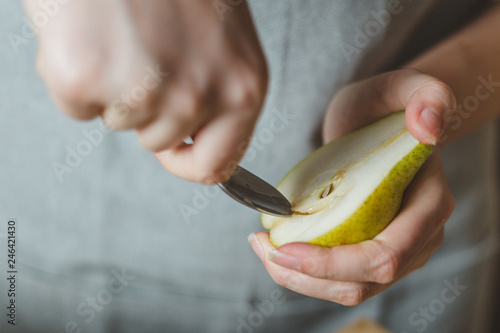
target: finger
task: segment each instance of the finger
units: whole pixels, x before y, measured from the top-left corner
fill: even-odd
[[[73,118],[80,120],[90,120],[98,116],[102,113],[105,107],[105,99],[101,92],[95,88],[95,84],[89,85],[91,79],[89,73],[83,73],[84,70],[78,70],[60,54],[56,57],[60,60],[55,60],[52,54],[46,55],[46,47],[41,42],[37,57],[36,68],[38,73],[46,85],[51,96],[55,103],[64,113]],[[50,62],[46,62],[48,57],[52,57]],[[50,50],[53,51],[54,47]]]
[[[102,115],[104,123],[110,128],[114,130],[142,129],[153,123],[165,113],[179,110],[184,113],[190,111],[185,107],[186,101],[190,96],[186,96],[185,89],[180,89],[164,79],[170,74],[163,71],[159,64],[155,65],[146,56],[133,54],[132,56],[109,68],[110,73],[108,77],[106,94],[108,102],[107,107]],[[179,106],[178,110],[174,107],[176,102]]]
[[[227,180],[233,172],[244,153],[249,143],[263,103],[267,87],[267,78],[255,74],[247,68],[240,66],[235,66],[239,70],[234,70],[218,80],[211,94],[207,95],[208,103],[215,110],[219,110],[214,117],[207,119],[203,126],[196,131],[192,145],[183,145],[157,153],[156,157],[165,168],[173,174],[185,179],[210,185]]]
[[[435,153],[415,179],[413,184],[408,188],[399,213],[391,224],[381,233],[372,240],[350,245],[339,246],[331,248],[324,248],[302,243],[294,243],[281,246],[272,256],[273,261],[285,267],[292,268],[311,276],[333,280],[348,281],[362,281],[376,282],[385,284],[395,280],[406,267],[418,257],[428,242],[442,226],[449,216],[453,208],[453,200],[444,180],[441,169],[439,155]]]
[[[389,285],[386,286],[374,283],[347,282],[333,281],[312,277],[294,270],[277,265],[268,259],[271,251],[275,248],[270,242],[268,233],[264,232],[259,232],[251,242],[257,242],[262,249],[263,264],[273,280],[278,284],[284,287],[294,291],[308,296],[335,302],[348,306],[357,305],[386,289]]]
[[[412,273],[417,270],[422,269],[432,256],[439,248],[442,244],[444,237],[444,226],[437,231],[435,235],[431,237],[422,250],[421,250],[419,255],[406,265],[406,266],[398,275],[394,280],[389,283],[391,285],[404,278]]]
[[[115,15],[106,15],[107,12],[114,9],[104,2],[83,2],[79,1],[64,7],[51,24],[39,32],[39,55],[37,67],[55,101],[62,110],[71,117],[82,120],[87,120],[101,115],[106,125],[112,129],[129,129],[145,123],[148,109],[143,105],[149,101],[152,79],[150,74],[153,61],[143,47],[137,43],[136,38],[131,29],[119,29],[109,34],[95,34],[95,28],[89,28],[88,21],[80,17],[95,16],[95,24],[107,23],[109,27],[115,27],[121,24],[127,19],[121,11],[115,11]],[[60,29],[65,26],[71,26],[73,29]],[[30,5],[32,11],[37,5]],[[116,45],[109,44],[117,41]]]
[[[435,144],[443,133],[456,107],[456,103],[454,95],[451,89],[445,84],[437,79],[414,70],[403,70],[396,71],[394,77],[388,73],[375,77],[375,91],[371,92],[380,96],[381,100],[379,105],[390,111],[394,111],[405,109],[407,127],[411,134],[421,142],[427,144]]]
[[[205,122],[216,115],[203,102],[203,101],[195,91],[179,86],[171,86],[163,98],[164,102],[160,106],[159,116],[149,124],[141,128],[137,129],[138,138],[141,144],[147,149],[154,152],[159,152],[163,150],[176,148],[181,144],[186,137],[194,135]]]
[[[188,180],[208,184],[212,184],[226,180],[232,174],[243,154],[247,146],[255,124],[256,116],[250,113],[243,114],[234,112],[223,114],[207,124],[197,132],[192,145],[182,145],[178,147],[160,152],[155,155],[162,165],[173,174]]]
[[[407,97],[406,110],[405,114],[407,127],[411,134],[421,142],[427,144],[436,144],[444,133],[451,118],[456,108],[456,103],[454,95],[451,89],[447,85],[436,79],[427,77],[414,78],[408,82],[408,86],[403,86],[403,96]]]
[[[324,126],[337,126],[339,130],[323,132],[328,133],[344,134],[353,130],[367,125],[392,112],[405,109],[407,128],[416,139],[425,144],[435,144],[440,138],[452,116],[456,106],[454,94],[449,87],[437,79],[417,71],[409,69],[385,73],[354,84],[339,92],[342,98],[342,104],[338,106],[347,112],[351,112],[359,116],[362,121],[356,122],[356,128],[350,128],[348,124],[335,124],[335,118],[339,116],[334,113],[327,113]],[[333,138],[325,137],[325,141],[329,142]]]
[[[105,71],[97,55],[97,47],[82,48],[78,46],[86,42],[84,34],[78,34],[78,29],[61,32],[59,20],[65,21],[69,20],[65,12],[58,15],[55,22],[39,32],[39,48],[37,58],[37,70],[47,87],[54,101],[63,112],[77,120],[89,120],[98,116],[105,108],[107,100],[101,81],[102,76]]]
[[[278,266],[268,259],[274,248],[269,240],[269,233],[261,232],[253,235],[249,239],[253,249],[262,261],[266,269],[275,282],[282,286],[305,295],[339,303],[348,306],[357,305],[388,288],[398,280],[395,280],[387,284],[352,282],[333,281],[312,277],[293,270]],[[423,266],[433,252],[441,245],[443,236],[443,227],[437,234],[428,244],[428,256],[422,256],[402,273],[400,278],[404,277],[413,271]]]
[[[125,130],[139,128],[143,128],[152,123],[160,117],[156,111],[157,107],[160,91],[149,91],[139,84],[137,85],[129,89],[123,89],[123,91],[128,91],[128,93],[123,93],[110,101],[107,106],[101,114],[102,119],[104,123],[109,129],[116,130]]]

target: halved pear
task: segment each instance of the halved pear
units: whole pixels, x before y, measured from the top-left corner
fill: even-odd
[[[432,152],[433,146],[421,144],[406,129],[404,112],[401,111],[390,115],[373,124],[335,140],[312,153],[296,165],[283,179],[277,187],[291,202],[294,213],[292,217],[283,218],[262,214],[262,225],[270,231],[271,242],[277,247],[291,242],[304,242],[324,246],[332,246],[356,243],[373,238],[389,224],[398,212],[404,191],[422,165]]]

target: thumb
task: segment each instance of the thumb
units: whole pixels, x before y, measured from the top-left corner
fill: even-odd
[[[400,96],[406,111],[406,125],[411,134],[419,141],[426,144],[435,144],[439,141],[455,111],[456,107],[456,100],[451,88],[441,81],[433,77],[411,70],[415,74],[409,74],[401,79]]]
[[[341,113],[351,113],[358,118],[356,127],[365,126],[393,112],[405,109],[406,125],[410,133],[420,142],[426,144],[436,144],[444,132],[455,110],[456,102],[452,90],[443,82],[433,77],[412,69],[404,69],[388,72],[356,83],[341,90],[338,97],[341,102],[330,106],[330,112],[333,107],[342,107]],[[337,122],[335,118],[339,116],[329,112],[325,119],[325,126],[331,126]]]

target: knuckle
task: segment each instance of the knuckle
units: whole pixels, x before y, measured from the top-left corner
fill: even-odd
[[[188,87],[181,87],[183,88],[176,89],[171,97],[172,99],[169,104],[175,109],[167,110],[168,112],[172,112],[179,120],[184,122],[188,121],[192,121],[200,117],[202,105],[200,95],[194,88]]]
[[[382,74],[376,77],[374,84],[374,91],[375,95],[379,96],[383,96],[394,91],[394,85],[397,80],[399,72],[398,74],[397,71],[395,75],[386,75]]]
[[[51,71],[49,81],[49,85],[56,98],[67,106],[64,111],[69,115],[75,118],[85,120],[93,117],[96,114],[90,114],[84,111],[96,104],[93,94],[97,91],[96,86],[99,86],[102,69],[98,66],[89,66],[78,63],[77,64],[64,66],[55,71]],[[45,67],[43,71],[48,71]]]
[[[456,107],[456,99],[454,94],[450,87],[445,83],[439,80],[433,78],[427,82],[423,84],[422,88],[425,88],[432,91],[439,97],[440,101],[448,112],[448,108],[449,110],[454,111]]]
[[[267,81],[266,76],[263,77],[254,71],[248,70],[239,70],[238,72],[233,74],[223,93],[223,102],[228,108],[238,110],[254,110],[261,107],[262,103],[263,103],[267,88]]]
[[[451,89],[448,85],[441,81],[433,78],[425,84],[425,86],[436,91],[441,93],[450,94],[452,93]]]
[[[322,262],[319,267],[318,272],[319,272],[318,276],[321,277],[325,278],[329,280],[334,280],[338,279],[339,272],[338,271],[337,267],[339,267],[338,261],[337,261],[335,256],[331,256],[331,257],[323,259]]]
[[[185,103],[184,107],[180,110],[178,112],[178,116],[186,122],[191,122],[194,120],[198,119],[201,115],[201,109],[200,111],[201,106],[197,99],[193,97],[192,101],[188,102]]]
[[[368,291],[367,287],[363,284],[357,284],[342,288],[339,295],[338,300],[339,303],[345,306],[355,306],[360,304],[365,301],[368,297]]]
[[[405,73],[401,70],[393,72],[379,75],[372,79],[366,79],[369,80],[373,80],[373,90],[371,90],[370,100],[374,102],[374,108],[377,109],[385,110],[393,108],[393,105],[387,100],[386,96],[391,96],[398,91],[399,87],[400,77]]]
[[[285,288],[289,288],[291,286],[289,280],[290,274],[285,274],[285,272],[284,271],[280,271],[276,273],[271,275],[272,278],[275,283]]]
[[[79,64],[75,66],[69,66],[73,68],[66,70],[60,70],[55,73],[53,79],[54,87],[62,98],[68,102],[73,103],[80,103],[86,100],[85,92],[94,87],[100,76],[100,69],[92,66],[90,67]]]
[[[282,274],[280,273],[275,276],[273,276],[273,279],[275,283],[281,286],[286,288],[288,284],[287,281],[286,277]]]
[[[322,263],[316,258],[314,257],[308,257],[304,259],[303,259],[300,264],[302,272],[306,274],[311,276],[330,279],[331,273],[332,273],[329,269],[328,270],[329,266]]]
[[[382,284],[386,284],[391,282],[395,280],[401,267],[401,260],[400,256],[393,251],[388,249],[384,249],[379,256],[378,260],[374,261],[377,263],[373,269],[372,274],[374,282]]]

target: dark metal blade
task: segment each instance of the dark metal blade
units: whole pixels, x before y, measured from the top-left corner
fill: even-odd
[[[293,213],[290,202],[274,187],[255,175],[243,168],[238,166],[230,179],[225,182],[218,184],[226,193],[239,202],[251,208],[267,214],[284,217],[291,216]]]

